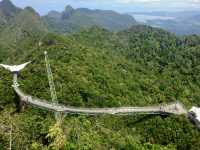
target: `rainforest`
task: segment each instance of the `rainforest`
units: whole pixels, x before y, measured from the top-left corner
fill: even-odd
[[[51,101],[51,96],[46,68],[44,51],[48,52],[49,60],[54,80],[58,103],[67,106],[86,108],[135,107],[152,106],[180,101],[188,111],[193,106],[200,107],[200,36],[196,35],[179,36],[161,29],[139,24],[129,15],[122,15],[112,11],[95,11],[84,9],[74,9],[68,5],[63,13],[51,12],[49,16],[41,16],[32,7],[18,8],[8,0],[2,0],[0,4],[0,64],[18,65],[28,61],[32,62],[18,75],[20,88],[30,95]],[[115,150],[200,150],[200,131],[185,115],[171,115],[135,114],[126,116],[102,115],[88,116],[90,115],[67,114],[59,121],[55,119],[53,112],[28,105],[22,110],[20,106],[20,99],[13,89],[12,74],[0,66],[0,150],[8,149],[10,145],[13,150],[79,150],[102,150],[106,149]],[[113,18],[110,23],[109,17]],[[111,24],[116,24],[113,28]]]

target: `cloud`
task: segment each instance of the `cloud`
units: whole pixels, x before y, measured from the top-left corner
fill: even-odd
[[[147,3],[151,4],[155,3],[166,4],[166,3],[170,4],[177,3],[183,3],[188,4],[188,3],[192,4],[190,3],[196,4],[200,4],[200,0],[110,0],[113,1],[120,3],[129,4],[133,3],[131,4],[136,3],[134,4],[139,3],[144,3],[142,4]]]
[[[191,1],[193,3],[200,3],[200,0],[188,0]]]
[[[118,0],[119,3],[126,3],[124,4],[129,3],[151,3],[160,2],[160,0]]]

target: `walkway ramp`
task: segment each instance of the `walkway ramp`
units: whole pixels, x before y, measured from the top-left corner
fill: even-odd
[[[28,104],[30,104],[37,107],[48,110],[53,111],[65,113],[75,114],[79,114],[94,115],[99,114],[124,115],[128,115],[136,113],[145,114],[174,114],[178,115],[187,114],[187,112],[184,108],[180,103],[174,103],[167,105],[156,106],[142,107],[128,107],[108,108],[86,108],[70,107],[66,106],[56,103],[51,102],[44,100],[40,100],[42,99],[35,98],[30,95],[25,94],[18,86],[13,86],[15,91],[22,101]]]

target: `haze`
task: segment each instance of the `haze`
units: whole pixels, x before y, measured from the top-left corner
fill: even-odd
[[[75,8],[83,7],[93,9],[113,10],[124,13],[128,12],[143,11],[141,12],[148,11],[183,11],[198,10],[200,7],[200,0],[108,0],[57,0],[28,0],[12,0],[12,2],[16,5],[20,7],[23,7],[30,6],[37,10],[42,15],[47,13],[48,11],[53,10],[57,10],[59,11],[63,10],[66,5],[71,5]]]

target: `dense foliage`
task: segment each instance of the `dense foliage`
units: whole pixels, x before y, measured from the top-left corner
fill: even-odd
[[[198,99],[200,97],[199,92],[199,61],[200,53],[198,43],[192,45],[185,42],[185,39],[180,39],[169,33],[159,30],[144,26],[135,26],[128,30],[117,33],[113,33],[106,30],[95,27],[66,37],[53,34],[46,34],[42,41],[40,47],[36,44],[25,51],[16,51],[11,55],[14,59],[4,59],[3,63],[20,63],[29,60],[33,61],[31,65],[22,72],[20,76],[20,86],[28,93],[41,98],[50,99],[48,83],[45,67],[43,51],[47,50],[50,58],[56,86],[59,102],[68,105],[87,107],[141,106],[172,102],[179,100],[189,109],[193,105],[200,106]],[[152,115],[118,117],[108,116],[87,117],[79,116],[67,116],[61,125],[64,132],[61,132],[58,124],[54,126],[53,114],[39,109],[33,108],[29,106],[24,112],[20,113],[15,112],[16,107],[13,105],[18,103],[17,96],[12,92],[11,83],[12,76],[1,68],[0,95],[2,109],[1,113],[2,115],[1,124],[9,126],[7,118],[11,107],[13,108],[11,115],[14,128],[13,132],[17,137],[13,146],[17,149],[24,149],[27,147],[34,149],[48,149],[56,146],[65,149],[173,149],[199,149],[200,145],[199,141],[199,132],[194,125],[189,122],[185,116],[180,117],[150,116]],[[7,147],[9,136],[2,133],[2,146]],[[23,137],[19,135],[18,130],[23,133]]]
[[[46,29],[43,25],[39,16],[31,8],[27,8],[16,14],[16,20],[0,32],[0,63],[17,64],[30,60],[33,62],[26,69],[21,72],[19,79],[20,86],[26,93],[49,100],[51,99],[45,65],[43,52],[48,51],[57,91],[59,103],[71,106],[88,107],[142,106],[155,105],[177,101],[182,102],[189,110],[193,105],[200,106],[200,61],[200,38],[197,36],[191,36],[178,38],[174,35],[159,29],[139,25],[123,31],[115,33],[98,27],[93,27],[74,34],[64,36],[50,33],[46,33]],[[55,121],[53,113],[29,106],[23,111],[19,111],[19,99],[12,89],[12,75],[7,71],[0,68],[0,149],[8,149],[10,138],[9,133],[12,126],[12,148],[17,150],[22,149],[44,150],[47,149],[101,149],[160,150],[200,150],[200,131],[184,116],[135,115],[131,116],[90,116],[68,115],[60,122]],[[15,29],[23,29],[19,37],[15,40]],[[21,21],[23,17],[26,21]],[[32,22],[30,18],[34,18]]]

